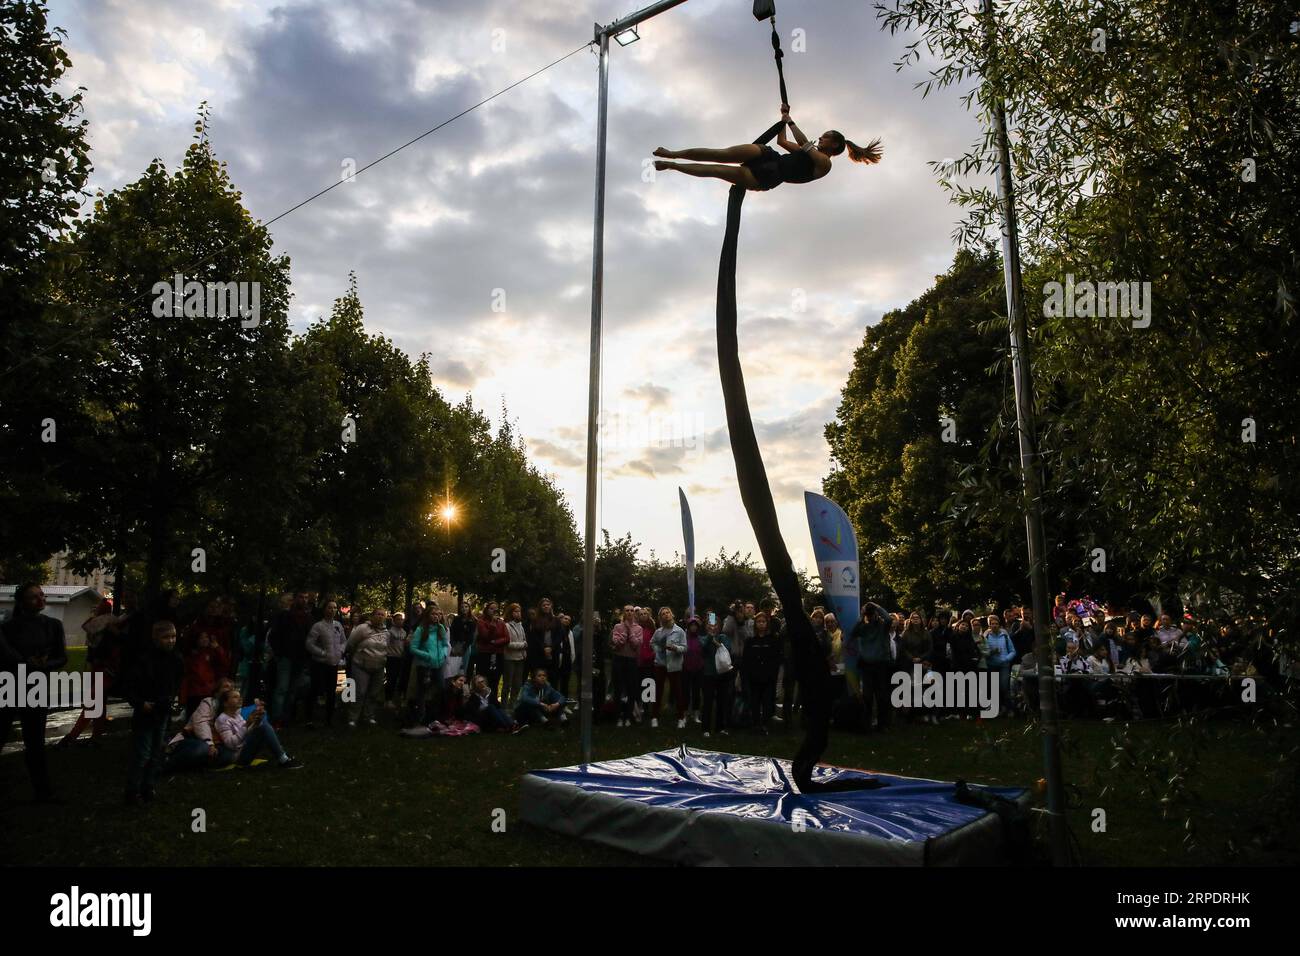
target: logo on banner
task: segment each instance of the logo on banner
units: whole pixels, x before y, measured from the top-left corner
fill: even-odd
[[[848,561],[822,562],[820,569],[820,577],[827,590],[828,594],[832,596],[845,597],[856,596],[859,592],[857,575],[855,568],[856,562]]]

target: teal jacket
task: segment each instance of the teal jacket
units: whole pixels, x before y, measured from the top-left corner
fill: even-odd
[[[416,665],[440,671],[447,660],[450,648],[449,636],[445,625],[437,624],[431,629],[423,625],[416,628],[410,643],[410,651]]]
[[[237,676],[242,679],[250,675],[252,661],[255,653],[256,641],[256,634],[254,630],[244,626],[239,633],[240,655],[240,660],[237,670]]]

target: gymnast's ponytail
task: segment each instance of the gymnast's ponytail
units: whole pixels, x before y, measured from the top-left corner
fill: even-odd
[[[860,146],[846,139],[843,134],[833,130],[829,132],[842,147],[836,153],[847,150],[849,156],[853,161],[866,164],[875,164],[880,161],[882,154],[879,138],[874,139],[865,147]]]
[[[851,141],[846,140],[846,146],[849,156],[853,161],[866,164],[875,164],[879,162],[882,156],[882,151],[879,138],[875,138],[865,147],[859,146]]]

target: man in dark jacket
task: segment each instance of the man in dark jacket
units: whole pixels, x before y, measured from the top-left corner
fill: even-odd
[[[0,674],[5,675],[2,679],[17,681],[17,666],[24,665],[27,674],[42,672],[46,674],[64,667],[67,662],[65,633],[60,621],[40,613],[45,608],[45,595],[39,584],[28,583],[21,586],[15,594],[15,607],[12,617],[0,627]],[[0,749],[9,740],[13,719],[19,720],[24,744],[24,757],[37,802],[50,802],[54,799],[46,765],[45,744],[46,707],[27,707],[20,698],[15,707],[0,707]],[[15,690],[20,697],[25,693],[26,687],[16,686]]]
[[[931,671],[939,676],[941,682],[945,673],[950,669],[951,645],[954,632],[951,626],[951,612],[946,609],[940,609],[936,615],[936,626],[930,630],[931,647],[925,658],[930,665]]]
[[[163,748],[172,703],[178,691],[183,671],[183,660],[175,650],[176,630],[172,622],[157,621],[152,627],[152,648],[136,659],[126,676],[125,696],[134,709],[131,724],[132,745],[125,800],[128,805],[151,801],[163,768]]]
[[[276,725],[283,726],[293,714],[300,694],[300,686],[307,678],[310,656],[305,645],[314,622],[306,592],[297,592],[289,609],[278,612],[273,620],[268,636],[276,661],[276,681],[272,704],[272,715]]]
[[[883,731],[890,726],[892,719],[892,706],[890,702],[891,678],[896,664],[890,637],[891,621],[888,612],[878,605],[868,602],[862,606],[860,619],[853,630],[850,638],[858,643],[858,663],[863,699],[865,724],[870,730],[873,699],[877,710],[877,728]]]

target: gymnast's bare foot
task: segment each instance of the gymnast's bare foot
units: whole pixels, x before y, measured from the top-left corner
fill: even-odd
[[[657,148],[653,151],[653,155],[656,156],[666,158],[676,158],[674,152],[662,146]]]
[[[657,170],[667,170],[676,168],[676,164],[662,160],[654,161],[654,168]]]

